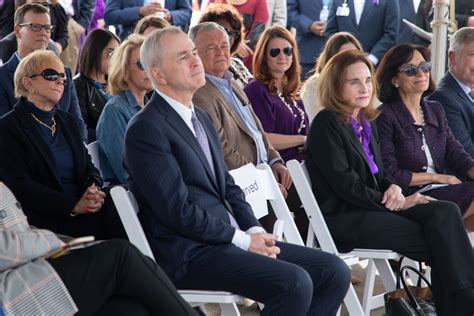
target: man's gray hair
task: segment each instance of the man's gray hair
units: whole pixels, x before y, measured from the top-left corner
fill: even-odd
[[[456,31],[450,40],[450,46],[449,50],[454,52],[456,54],[460,54],[465,44],[468,44],[474,42],[474,27],[463,27]]]
[[[140,61],[144,68],[148,76],[152,82],[154,87],[156,88],[154,79],[151,75],[151,68],[156,65],[161,66],[163,57],[163,47],[165,47],[166,43],[161,43],[162,37],[167,34],[186,34],[178,27],[174,26],[170,26],[162,29],[157,30],[151,33],[145,40],[141,47],[140,52]],[[172,45],[172,42],[167,44]]]
[[[196,38],[199,32],[204,32],[214,30],[219,30],[223,32],[224,33],[228,43],[229,43],[229,37],[224,27],[214,22],[203,22],[194,26],[190,29],[188,35],[195,45],[196,43]]]

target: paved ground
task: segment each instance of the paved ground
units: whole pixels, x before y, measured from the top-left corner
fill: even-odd
[[[243,316],[259,316],[259,311],[257,306],[258,305],[254,304],[247,307],[243,306],[239,306],[239,309],[242,315]],[[352,267],[353,275],[363,280],[365,277],[365,273],[366,261],[360,265],[356,265]],[[220,309],[218,305],[214,304],[207,304],[206,309],[209,316],[215,316],[219,315]],[[375,293],[382,293],[384,290],[382,283],[379,277],[377,276],[375,286]],[[384,308],[379,308],[371,313],[371,316],[382,316],[384,313]],[[363,283],[359,284],[361,285],[356,285],[355,288],[360,299],[363,294]],[[341,315],[346,316],[348,315],[347,311],[344,306]],[[359,316],[358,314],[353,316]]]

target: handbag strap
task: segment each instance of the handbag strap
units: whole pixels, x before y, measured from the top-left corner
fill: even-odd
[[[409,299],[411,306],[417,311],[421,311],[421,308],[418,303],[415,297],[411,291],[409,287],[407,287],[406,282],[404,275],[405,270],[410,270],[417,274],[420,280],[422,279],[427,285],[430,289],[432,292],[433,290],[431,284],[428,280],[420,271],[416,269],[411,266],[405,265],[400,270],[400,274],[399,276],[402,284]],[[420,283],[421,285],[421,281],[419,281]]]

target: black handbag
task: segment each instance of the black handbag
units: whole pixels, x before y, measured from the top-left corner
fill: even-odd
[[[396,291],[389,292],[384,295],[386,316],[433,316],[437,315],[434,303],[431,284],[420,271],[410,266],[405,265],[399,269],[396,282]],[[406,284],[405,277],[405,271],[410,270],[418,275],[418,279],[417,286],[411,286]],[[422,279],[427,285],[427,287],[421,287],[421,283]],[[400,287],[400,281],[403,286],[403,288]]]

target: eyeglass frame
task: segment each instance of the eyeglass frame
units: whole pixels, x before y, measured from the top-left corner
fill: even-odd
[[[415,76],[419,73],[417,72],[420,71],[423,73],[430,73],[432,69],[432,63],[428,61],[423,61],[425,62],[421,62],[418,66],[410,64],[403,67],[397,71],[411,77]],[[412,70],[415,69],[414,71]]]
[[[66,72],[59,72],[54,69],[50,68],[45,68],[41,73],[32,75],[27,78],[30,78],[31,79],[35,77],[40,76],[47,81],[54,82],[58,82],[56,81],[61,80],[63,85],[65,86],[67,82],[67,77],[65,73]],[[54,72],[51,74],[46,74],[47,70],[48,71]],[[49,78],[52,76],[58,76],[55,78]]]
[[[140,59],[135,60],[137,61],[131,62],[129,63],[134,64],[135,64],[139,70],[144,71],[145,71],[145,69]]]
[[[54,25],[49,24],[45,24],[33,23],[29,22],[31,23],[24,23],[18,24],[18,26],[23,27],[27,27],[32,31],[37,33],[41,31],[43,29],[48,33],[52,33],[54,29]],[[37,30],[33,29],[36,28],[39,26],[39,29]],[[47,29],[49,26],[49,30]]]
[[[237,41],[241,35],[241,32],[238,30],[224,28],[226,32],[229,37],[229,38],[233,38],[235,40],[233,41]]]
[[[293,47],[289,46],[282,49],[280,48],[270,48],[268,52],[269,52],[270,57],[275,58],[276,58],[282,53],[288,57],[289,57],[293,56],[294,52]]]

